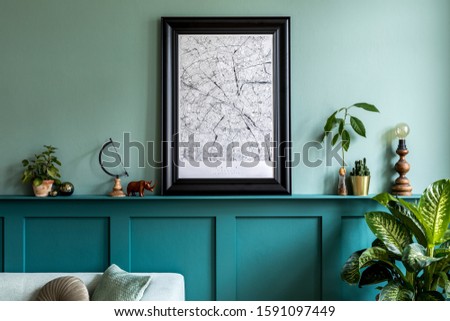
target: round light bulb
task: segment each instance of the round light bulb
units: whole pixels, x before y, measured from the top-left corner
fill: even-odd
[[[400,139],[405,139],[408,135],[410,130],[409,127],[406,123],[398,123],[395,128],[395,132],[396,136]]]

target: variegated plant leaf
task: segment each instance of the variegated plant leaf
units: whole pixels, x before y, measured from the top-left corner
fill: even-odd
[[[341,272],[341,279],[346,282],[352,285],[354,285],[358,284],[360,278],[359,265],[359,259],[360,255],[365,251],[363,250],[359,250],[361,251],[354,252],[347,260],[343,266]]]
[[[387,213],[383,212],[369,212],[365,214],[365,218],[368,225],[372,232],[385,244],[389,251],[397,255],[402,255],[404,249],[408,244],[412,243],[412,238],[410,233],[408,229],[391,215]]]
[[[441,244],[439,248],[446,249],[450,249],[450,240],[448,241],[447,241]]]
[[[446,273],[442,272],[439,272],[438,275],[439,275],[439,279],[438,283],[441,288],[443,289],[444,293],[444,294],[447,299],[450,298],[450,282]]]
[[[392,280],[392,274],[388,267],[384,265],[381,263],[375,263],[363,271],[360,278],[358,286],[361,287],[367,285],[377,284],[385,281],[389,281]]]
[[[443,258],[438,258],[430,257],[426,256],[426,249],[421,245],[417,243],[413,243],[408,245],[407,245],[403,253],[402,257],[402,261],[404,265],[409,272],[417,272],[434,262],[440,261]]]
[[[384,262],[389,262],[389,254],[387,250],[379,247],[372,247],[367,249],[360,255],[359,260],[359,268],[363,268],[375,263],[379,261]]]
[[[419,208],[417,203],[412,203],[400,198],[397,198],[398,202],[405,207],[418,219],[419,213]]]
[[[429,245],[438,245],[444,236],[450,222],[450,180],[444,178],[443,180],[437,181],[428,186],[422,195],[419,202],[419,207],[418,218],[424,227],[427,237]]]
[[[382,301],[413,301],[414,299],[414,292],[404,286],[400,283],[399,282],[391,281],[384,287],[380,293],[379,300]]]
[[[448,272],[450,269],[450,249],[447,249],[439,248],[434,250],[434,257],[439,258],[441,258],[441,260],[433,264],[433,272],[437,274],[441,272]]]
[[[444,257],[448,259],[450,259],[450,248],[441,247],[434,250],[434,257]]]
[[[372,243],[371,246],[374,247],[380,247],[387,250],[386,246],[385,245],[380,239],[376,238]]]
[[[416,238],[418,242],[425,247],[427,246],[427,240],[424,227],[422,225],[412,212],[408,208],[402,204],[394,201],[389,201],[386,207],[387,207],[394,217],[395,217],[405,225],[413,234]]]
[[[448,230],[444,233],[444,235],[439,243],[445,243],[449,241],[450,241],[450,229],[446,229]]]
[[[445,301],[445,299],[443,296],[443,295],[436,291],[426,291],[428,292],[423,292],[418,295],[416,299],[418,301]]]
[[[377,195],[372,198],[373,199],[382,205],[385,206],[391,201],[395,201],[396,202],[399,200],[390,194],[386,192],[385,192]]]

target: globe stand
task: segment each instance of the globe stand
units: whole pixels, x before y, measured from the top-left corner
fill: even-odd
[[[121,183],[120,176],[128,176],[128,174],[122,163],[121,157],[120,156],[116,148],[112,139],[110,138],[102,147],[99,153],[99,157],[98,157],[101,168],[107,175],[114,177],[114,183],[113,190],[108,194],[112,197],[125,197],[126,195],[123,191]],[[118,157],[114,159],[118,159],[120,160],[120,164],[122,168],[122,172],[119,174],[115,174],[109,171],[105,165],[102,159],[103,154],[105,149],[106,149],[110,146],[112,146],[117,156]],[[111,157],[111,154],[108,154],[109,157]]]
[[[109,193],[110,196],[115,197],[125,197],[126,195],[123,191],[120,178],[118,177],[116,177],[115,179],[115,183],[112,192]]]

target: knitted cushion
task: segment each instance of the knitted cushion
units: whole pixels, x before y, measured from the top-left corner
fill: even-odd
[[[151,280],[151,276],[134,275],[122,270],[118,266],[113,264],[104,272],[92,296],[92,301],[139,301],[142,297]]]

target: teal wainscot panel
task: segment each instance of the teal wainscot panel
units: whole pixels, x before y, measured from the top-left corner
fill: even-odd
[[[25,222],[25,272],[91,272],[104,271],[109,264],[109,218],[93,218],[77,217],[55,218],[35,217],[37,218],[27,218]]]
[[[250,218],[237,218],[237,300],[321,300],[320,288],[321,280],[321,245],[320,218],[316,217],[254,217]]]
[[[136,272],[152,271],[157,272],[175,272],[183,274],[185,278],[186,300],[215,300],[215,219],[210,217],[194,218],[183,218],[142,217],[131,219],[131,271]]]
[[[368,227],[364,218],[364,217],[342,217],[341,252],[341,268],[349,256],[354,252],[371,246],[371,244],[376,238]],[[375,288],[378,285],[366,286],[363,290],[356,286],[352,286],[342,281],[339,285],[342,290],[342,300],[365,300],[369,301],[374,300],[378,292]]]

